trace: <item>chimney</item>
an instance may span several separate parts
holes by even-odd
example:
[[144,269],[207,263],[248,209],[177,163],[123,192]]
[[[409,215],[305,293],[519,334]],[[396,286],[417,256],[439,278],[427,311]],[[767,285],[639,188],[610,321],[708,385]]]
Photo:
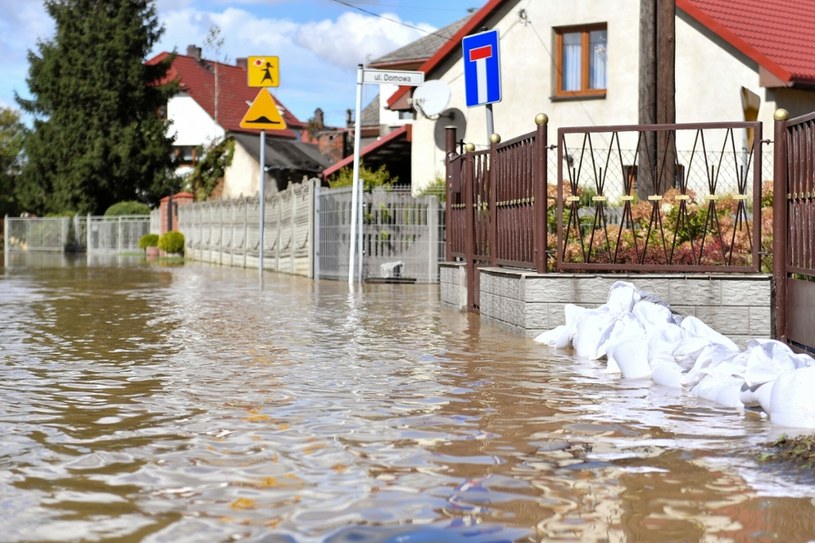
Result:
[[321,108],[317,108],[314,112],[314,123],[317,129],[323,129],[325,125],[324,124],[324,113]]
[[346,127],[349,128],[353,126],[352,117],[352,110],[347,108],[346,113]]
[[198,61],[202,60],[201,59],[202,49],[193,44],[187,46],[187,55]]
[[237,57],[235,61],[235,65],[238,67],[243,68],[245,71],[247,68],[247,61],[248,61],[247,57]]

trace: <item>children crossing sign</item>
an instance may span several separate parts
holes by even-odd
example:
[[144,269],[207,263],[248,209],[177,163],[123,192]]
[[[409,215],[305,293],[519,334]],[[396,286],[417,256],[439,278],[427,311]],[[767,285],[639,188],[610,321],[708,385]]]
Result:
[[258,94],[241,121],[239,126],[242,128],[266,130],[285,130],[287,126],[281,115],[279,110],[271,94],[265,88],[261,88]]
[[279,86],[279,58],[276,56],[251,56],[247,58],[247,82],[249,87],[275,87]]
[[466,103],[468,107],[483,105],[501,101],[500,69],[499,52],[499,37],[497,29],[472,35],[462,38]]

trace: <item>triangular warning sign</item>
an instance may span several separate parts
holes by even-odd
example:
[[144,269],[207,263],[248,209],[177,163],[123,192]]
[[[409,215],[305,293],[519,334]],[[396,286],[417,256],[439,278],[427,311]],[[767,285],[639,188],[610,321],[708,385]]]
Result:
[[272,96],[265,88],[261,88],[255,99],[239,124],[240,127],[249,129],[272,130],[285,130],[287,126],[281,115],[275,102]]

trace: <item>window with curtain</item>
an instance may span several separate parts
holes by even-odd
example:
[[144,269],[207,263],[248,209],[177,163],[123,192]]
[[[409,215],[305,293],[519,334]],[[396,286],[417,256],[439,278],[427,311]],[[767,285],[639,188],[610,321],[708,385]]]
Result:
[[607,88],[607,29],[605,24],[581,27],[572,27],[555,29],[556,51],[555,61],[556,87],[555,95],[561,97],[604,96]]

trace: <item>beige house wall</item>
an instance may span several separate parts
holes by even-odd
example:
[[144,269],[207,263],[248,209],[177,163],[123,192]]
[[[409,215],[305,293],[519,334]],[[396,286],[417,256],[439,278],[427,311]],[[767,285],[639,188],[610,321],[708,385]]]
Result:
[[[555,143],[558,127],[633,124],[638,122],[639,3],[630,1],[578,0],[567,2],[537,1],[517,2],[499,21],[487,21],[485,26],[498,29],[500,38],[502,101],[493,105],[495,130],[504,141],[534,130],[534,116],[541,112],[548,114],[550,143]],[[758,65],[724,41],[714,36],[679,10],[676,21],[676,118],[679,123],[745,120],[742,98],[742,87],[759,98],[758,119],[764,123],[764,139],[772,137],[772,116],[777,107],[784,107],[794,115],[815,110],[815,92],[789,89],[767,89],[760,86]],[[554,45],[553,28],[605,22],[608,26],[608,90],[604,99],[553,100],[553,65]],[[434,144],[434,131],[443,129],[445,119],[428,119],[419,115],[413,126],[412,180],[414,191],[418,191],[432,181],[444,175],[444,150]],[[457,137],[475,144],[477,149],[487,148],[488,141],[485,107],[467,108],[465,104],[463,64],[459,53],[426,78],[447,81],[451,91],[450,108],[460,109],[467,117],[467,131]],[[690,134],[677,145],[690,151],[693,142]]]

